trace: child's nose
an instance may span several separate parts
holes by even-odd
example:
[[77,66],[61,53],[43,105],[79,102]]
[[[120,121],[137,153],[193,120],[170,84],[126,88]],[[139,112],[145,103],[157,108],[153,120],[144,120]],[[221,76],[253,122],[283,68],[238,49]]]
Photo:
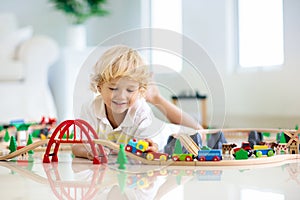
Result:
[[118,96],[122,98],[126,98],[127,96],[126,90],[119,90],[118,95]]

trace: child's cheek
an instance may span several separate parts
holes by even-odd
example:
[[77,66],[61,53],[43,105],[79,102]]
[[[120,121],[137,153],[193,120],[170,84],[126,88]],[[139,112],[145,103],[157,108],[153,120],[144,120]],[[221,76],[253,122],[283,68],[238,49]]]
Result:
[[137,94],[132,95],[132,97],[131,97],[129,102],[129,106],[132,106],[136,101],[139,95],[139,93],[135,93]]

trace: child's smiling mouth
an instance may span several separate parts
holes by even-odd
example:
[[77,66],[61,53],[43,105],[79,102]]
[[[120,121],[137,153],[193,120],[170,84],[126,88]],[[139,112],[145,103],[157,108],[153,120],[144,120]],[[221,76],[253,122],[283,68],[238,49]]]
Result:
[[112,101],[112,103],[118,106],[127,105],[127,102],[126,102]]

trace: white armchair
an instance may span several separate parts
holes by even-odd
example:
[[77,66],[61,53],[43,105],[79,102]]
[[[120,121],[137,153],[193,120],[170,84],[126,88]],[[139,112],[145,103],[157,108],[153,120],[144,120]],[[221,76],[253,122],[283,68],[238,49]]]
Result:
[[[59,50],[58,46],[54,40],[47,36],[30,36],[30,27],[25,27],[25,28],[14,31],[6,36],[0,33],[0,92],[1,96],[0,113],[0,122],[8,122],[15,119],[23,119],[27,121],[33,120],[36,121],[40,120],[42,116],[49,117],[57,117],[57,113],[52,94],[48,84],[48,69],[58,58],[59,54]],[[9,19],[7,16],[1,19],[1,15],[0,18],[0,25],[5,22],[1,21],[3,19]],[[12,50],[8,54],[7,50]],[[25,35],[30,37],[22,37]],[[18,36],[23,34],[23,36],[18,37]],[[12,37],[14,35],[17,37]]]

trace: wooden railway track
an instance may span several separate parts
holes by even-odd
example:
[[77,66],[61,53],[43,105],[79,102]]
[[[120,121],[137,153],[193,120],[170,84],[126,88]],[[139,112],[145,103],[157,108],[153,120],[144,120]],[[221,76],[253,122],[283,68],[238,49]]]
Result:
[[37,141],[27,146],[25,146],[22,148],[7,155],[1,156],[0,157],[0,161],[8,160],[21,155],[24,154],[30,150],[34,150],[36,148],[40,146],[42,146],[48,143],[48,140],[39,140],[41,141]]
[[[48,140],[43,140],[37,141],[31,144],[32,145],[24,146],[24,147],[9,154],[0,156],[0,161],[3,161],[8,160],[21,155],[24,154],[30,150],[34,150],[36,152],[45,152],[46,148],[45,146],[48,142],[50,140],[46,139]],[[68,151],[72,150],[71,149],[71,145],[67,145],[61,144],[59,148],[59,150]],[[52,149],[53,151],[53,148]]]
[[[223,160],[214,162],[210,161],[206,161],[202,162],[198,161],[190,161],[192,162],[184,161],[174,161],[170,159],[166,161],[154,160],[151,161],[133,154],[129,152],[125,152],[127,156],[135,160],[139,161],[143,164],[150,165],[175,166],[240,166],[269,164],[274,163],[278,163],[293,160],[300,159],[300,154],[293,154],[277,155],[272,157],[256,158],[249,159],[245,160]],[[247,133],[251,131],[265,132],[276,133],[284,131],[285,132],[294,132],[297,130],[287,129],[272,129],[250,128],[247,129],[243,128],[238,129],[212,129],[198,130],[197,132],[205,134],[211,134],[216,133],[220,131],[227,133],[232,132]],[[24,154],[30,150],[33,150],[48,143],[48,140],[42,140],[33,143],[5,156],[0,156],[0,161],[8,160],[18,156]],[[194,155],[197,155],[199,148],[195,143],[188,135],[180,134],[179,139],[186,149]],[[115,143],[106,140],[96,139],[94,141],[95,144],[100,144],[114,150],[119,151],[119,145]]]

